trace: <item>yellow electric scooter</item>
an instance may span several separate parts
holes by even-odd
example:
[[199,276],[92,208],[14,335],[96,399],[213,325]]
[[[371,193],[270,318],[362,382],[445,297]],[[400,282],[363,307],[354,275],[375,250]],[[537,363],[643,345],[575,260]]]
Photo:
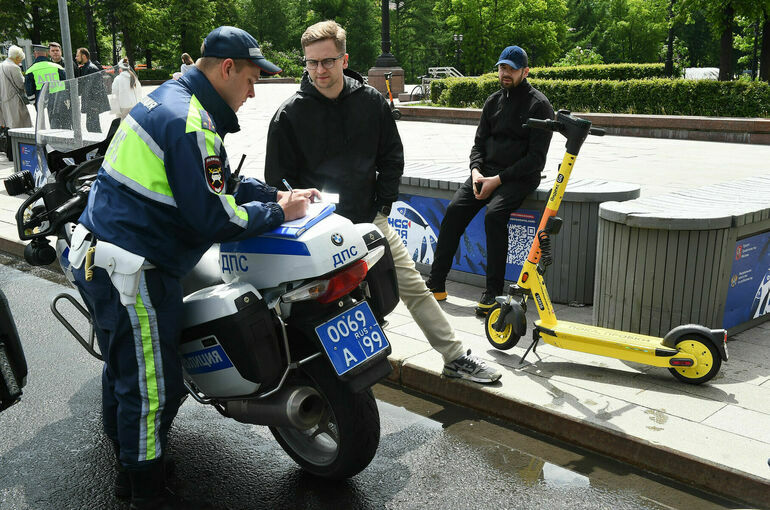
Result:
[[529,352],[535,350],[539,339],[556,347],[666,368],[679,380],[691,384],[698,384],[708,381],[718,373],[722,362],[728,359],[726,331],[693,324],[678,326],[661,338],[558,320],[555,315],[544,281],[544,273],[552,261],[550,236],[559,232],[563,220],[556,216],[579,150],[589,134],[604,135],[604,130],[592,128],[590,121],[573,116],[569,111],[559,110],[555,120],[529,119],[525,127],[559,132],[567,138],[566,151],[530,250],[522,269],[517,283],[510,286],[507,295],[496,297],[497,303],[485,320],[486,339],[497,349],[506,350],[512,348],[526,332],[527,324],[525,314],[529,299],[535,303],[539,318],[534,324],[533,341],[521,359],[522,363]]

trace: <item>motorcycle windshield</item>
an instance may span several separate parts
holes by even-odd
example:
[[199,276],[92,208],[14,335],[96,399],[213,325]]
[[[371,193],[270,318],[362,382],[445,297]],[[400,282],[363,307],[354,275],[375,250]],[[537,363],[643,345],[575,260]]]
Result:
[[35,130],[35,137],[38,148],[47,151],[55,150],[67,152],[98,143],[106,138],[110,125],[117,116],[111,112],[109,96],[111,89],[112,77],[106,70],[72,79],[59,80],[57,75],[50,76],[50,80],[44,84],[37,102],[37,112]]

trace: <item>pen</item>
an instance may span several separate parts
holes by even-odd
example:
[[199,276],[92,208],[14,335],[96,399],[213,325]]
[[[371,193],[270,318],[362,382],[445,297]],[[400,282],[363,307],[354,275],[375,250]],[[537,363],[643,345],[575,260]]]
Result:
[[282,182],[285,187],[290,193],[291,194],[293,193],[293,189],[286,180],[287,179],[282,179]]

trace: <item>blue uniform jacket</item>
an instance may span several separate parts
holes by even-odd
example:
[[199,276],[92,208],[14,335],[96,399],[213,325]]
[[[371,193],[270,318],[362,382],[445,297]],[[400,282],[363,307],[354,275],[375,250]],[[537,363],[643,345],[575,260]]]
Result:
[[228,189],[230,169],[222,138],[227,133],[240,130],[235,113],[219,95],[202,72],[194,68],[177,81],[167,81],[132,109],[113,138],[89,195],[87,206],[79,220],[100,240],[105,240],[144,257],[159,268],[176,277],[185,276],[214,242],[247,238],[276,227],[284,221],[283,211],[276,201],[276,189],[254,179],[244,179],[233,189]]

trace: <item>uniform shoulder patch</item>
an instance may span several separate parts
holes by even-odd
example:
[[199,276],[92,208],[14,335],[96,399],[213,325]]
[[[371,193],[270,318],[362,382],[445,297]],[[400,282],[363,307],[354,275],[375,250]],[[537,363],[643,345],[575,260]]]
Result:
[[221,160],[219,156],[209,156],[204,161],[204,170],[206,181],[210,189],[215,193],[219,194],[223,191],[225,186],[224,179],[224,172]]
[[141,103],[149,110],[147,111],[151,111],[158,106],[159,106],[159,103],[155,101],[155,100],[148,96],[147,96],[142,99]]
[[216,132],[215,126],[211,117],[205,110],[201,109],[200,111],[201,121],[201,128],[217,133]]

